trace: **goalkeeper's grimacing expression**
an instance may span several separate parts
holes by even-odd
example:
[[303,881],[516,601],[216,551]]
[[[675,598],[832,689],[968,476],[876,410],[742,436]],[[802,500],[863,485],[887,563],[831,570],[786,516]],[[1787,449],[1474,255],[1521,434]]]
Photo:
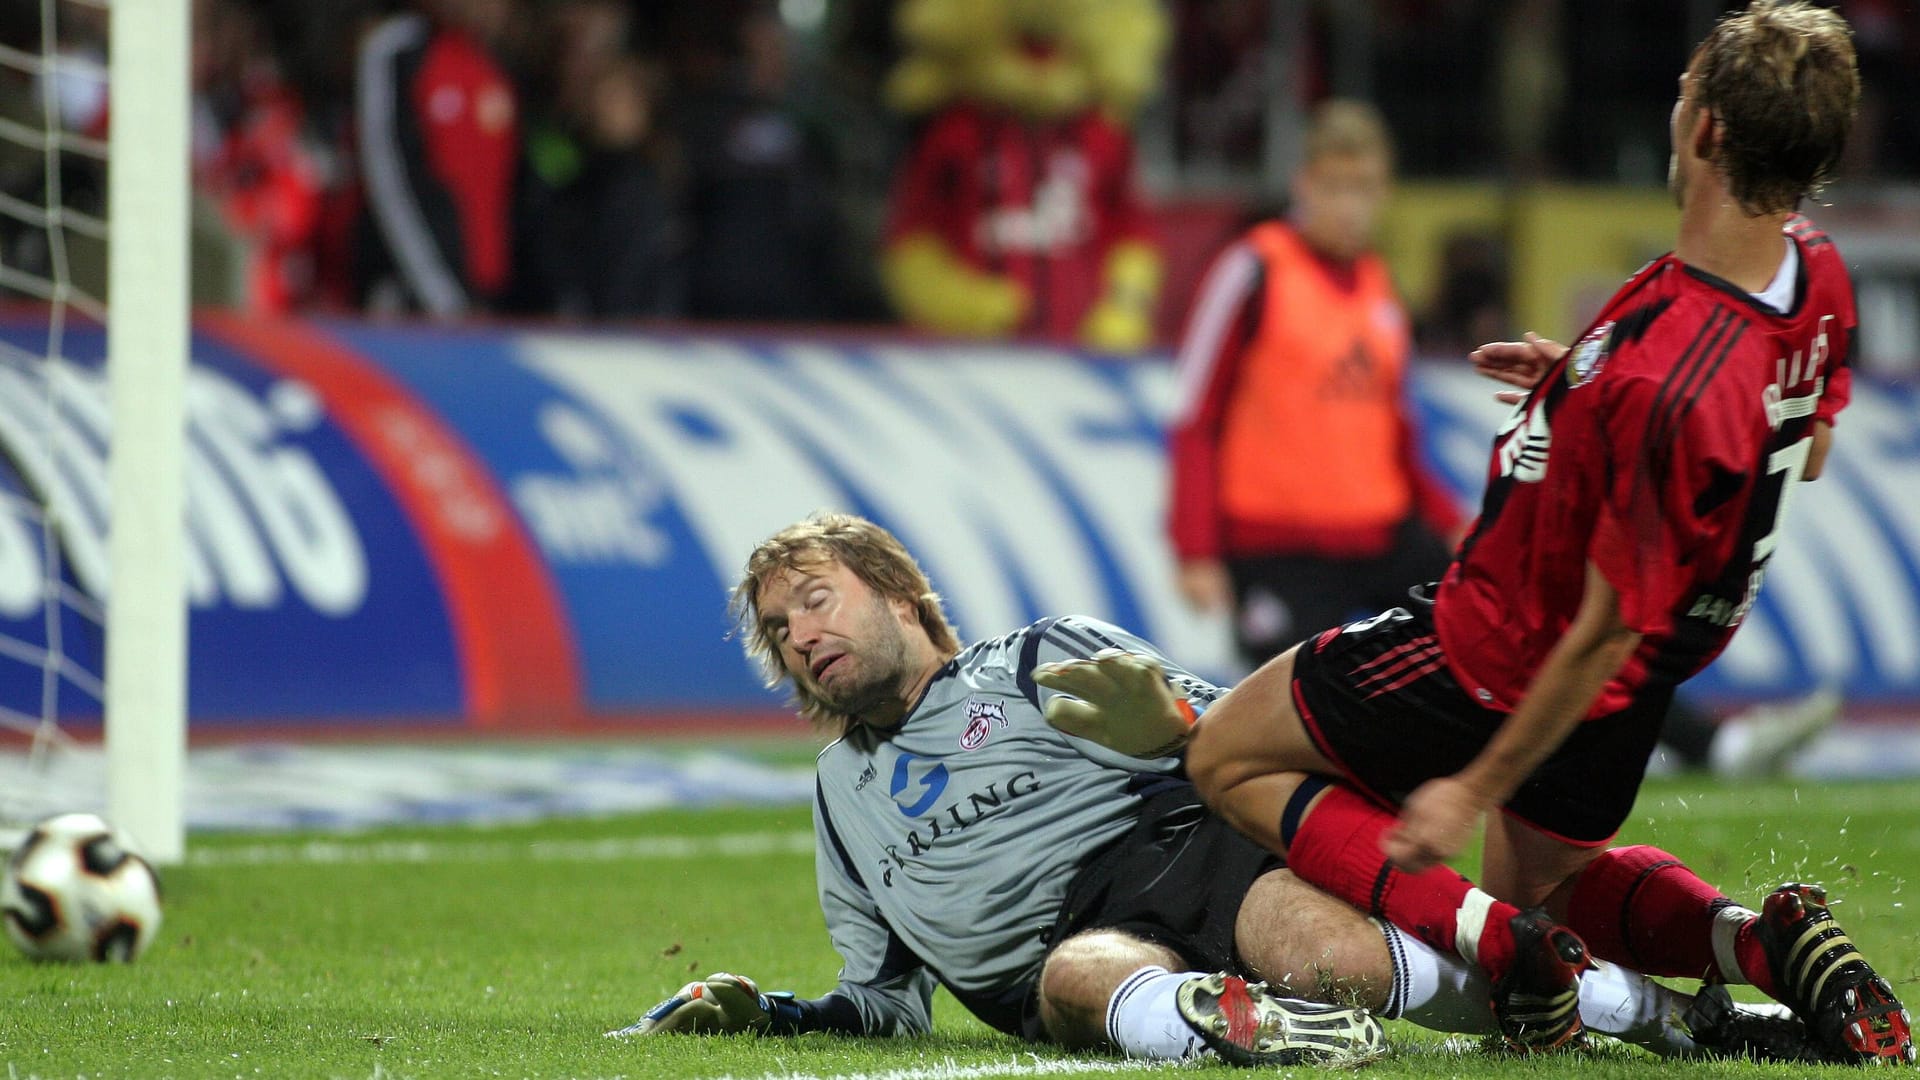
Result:
[[898,724],[942,662],[919,621],[916,609],[909,601],[885,598],[839,561],[824,559],[776,572],[762,586],[755,601],[760,623],[777,646],[784,669],[799,689],[816,696],[836,711],[872,727],[889,728]]

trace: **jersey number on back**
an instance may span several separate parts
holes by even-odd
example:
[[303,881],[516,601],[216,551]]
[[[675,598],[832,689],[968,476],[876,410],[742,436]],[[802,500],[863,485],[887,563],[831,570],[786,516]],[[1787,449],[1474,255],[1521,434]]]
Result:
[[1750,561],[1751,567],[1744,597],[1725,625],[1738,626],[1757,599],[1771,557],[1777,546],[1782,522],[1793,492],[1804,471],[1813,441],[1809,435],[1770,453],[1767,459],[1767,471],[1756,487],[1752,513],[1769,524],[1768,531],[1753,544]]

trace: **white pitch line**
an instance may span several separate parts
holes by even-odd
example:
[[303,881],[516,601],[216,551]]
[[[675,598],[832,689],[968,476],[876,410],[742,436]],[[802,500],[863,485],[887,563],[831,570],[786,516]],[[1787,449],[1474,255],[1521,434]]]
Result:
[[512,842],[504,841],[374,841],[331,840],[238,846],[190,847],[186,860],[188,865],[209,867],[311,864],[407,864],[453,862],[504,862],[508,861],[599,862],[754,857],[813,854],[814,842],[810,832],[792,831],[721,834],[703,837],[650,836],[585,840]]
[[974,1065],[960,1065],[950,1058],[938,1064],[870,1072],[836,1073],[829,1074],[806,1072],[773,1072],[750,1076],[727,1074],[712,1080],[976,1080],[995,1077],[1050,1076],[1080,1073],[1130,1074],[1188,1068],[1190,1063],[1172,1062],[1049,1059],[1032,1057],[1028,1061],[1014,1060]]

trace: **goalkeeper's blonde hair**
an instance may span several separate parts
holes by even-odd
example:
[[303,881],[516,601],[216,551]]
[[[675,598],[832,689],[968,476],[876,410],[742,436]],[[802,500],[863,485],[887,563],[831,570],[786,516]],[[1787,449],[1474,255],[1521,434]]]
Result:
[[898,539],[880,525],[854,514],[819,512],[765,539],[749,557],[741,578],[732,591],[728,609],[748,655],[757,662],[769,689],[789,683],[793,705],[820,733],[837,738],[857,722],[855,718],[835,710],[784,669],[777,642],[759,618],[758,600],[763,587],[778,573],[836,562],[846,567],[884,600],[904,600],[914,607],[918,621],[936,650],[946,657],[958,652],[961,645],[926,574]]

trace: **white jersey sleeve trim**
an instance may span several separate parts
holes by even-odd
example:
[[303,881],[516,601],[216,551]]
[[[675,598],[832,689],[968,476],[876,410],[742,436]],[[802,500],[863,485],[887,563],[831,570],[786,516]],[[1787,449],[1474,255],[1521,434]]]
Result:
[[1203,279],[1176,357],[1175,423],[1186,421],[1201,404],[1221,360],[1223,347],[1261,276],[1261,261],[1251,245],[1244,240],[1235,242],[1221,253]]

